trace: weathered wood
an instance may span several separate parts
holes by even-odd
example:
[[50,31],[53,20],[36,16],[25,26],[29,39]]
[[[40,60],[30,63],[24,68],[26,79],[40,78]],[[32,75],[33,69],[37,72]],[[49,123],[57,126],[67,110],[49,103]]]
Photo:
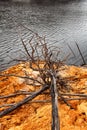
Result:
[[0,112],[0,119],[3,115],[4,116],[16,109],[26,103],[30,101],[36,97],[43,92],[49,88],[49,86],[45,86],[43,87],[39,90],[30,96],[27,97],[18,103],[9,108],[5,109],[4,111]]
[[58,112],[58,94],[57,89],[56,78],[53,74],[52,79],[51,92],[52,108],[52,125],[51,130],[60,130],[60,124]]
[[82,59],[83,63],[82,65],[86,65],[86,62],[82,53],[78,44],[75,42],[78,49],[80,55]]

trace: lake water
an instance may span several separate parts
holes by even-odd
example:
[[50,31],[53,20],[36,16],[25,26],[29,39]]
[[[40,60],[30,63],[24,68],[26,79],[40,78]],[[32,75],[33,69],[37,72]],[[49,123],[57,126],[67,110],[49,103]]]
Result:
[[14,58],[15,59],[20,59],[23,57],[22,54],[22,46],[18,33],[19,25],[22,34],[22,38],[26,40],[28,40],[29,36],[29,31],[22,26],[25,26],[36,32],[41,36],[45,36],[47,41],[49,45],[57,45],[61,50],[61,57],[63,57],[63,58],[69,54],[69,56],[67,62],[68,64],[72,64],[79,65],[83,64],[83,61],[81,56],[76,45],[76,43],[78,44],[82,54],[86,63],[87,59],[87,0],[77,0],[79,1],[74,1],[66,3],[45,4],[44,5],[36,4],[28,4],[30,3],[25,4],[19,3],[20,4],[14,3],[16,4],[10,3],[4,3],[0,2],[0,70],[6,69],[7,68],[16,62],[12,62]]

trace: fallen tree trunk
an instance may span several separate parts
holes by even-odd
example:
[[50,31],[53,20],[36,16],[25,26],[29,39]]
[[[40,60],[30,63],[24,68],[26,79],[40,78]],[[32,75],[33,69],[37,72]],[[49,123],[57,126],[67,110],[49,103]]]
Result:
[[52,125],[51,130],[60,130],[60,124],[58,112],[58,94],[57,89],[56,78],[52,73],[52,79],[51,92],[52,108]]

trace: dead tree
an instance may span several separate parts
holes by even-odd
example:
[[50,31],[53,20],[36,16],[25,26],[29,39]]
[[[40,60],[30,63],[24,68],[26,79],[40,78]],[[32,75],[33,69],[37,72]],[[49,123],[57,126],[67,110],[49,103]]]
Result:
[[[29,60],[30,66],[33,70],[39,71],[40,75],[40,80],[41,78],[44,88],[46,85],[48,89],[50,89],[51,98],[52,106],[52,130],[60,130],[60,125],[58,111],[58,96],[57,85],[58,81],[57,78],[58,70],[62,64],[62,61],[61,63],[59,59],[58,61],[59,48],[55,49],[55,47],[48,47],[46,41],[45,43],[45,38],[40,37],[38,34],[34,34],[34,35],[29,42],[29,45],[31,49],[31,53],[30,53],[25,44],[22,38],[21,39],[22,43],[27,54]],[[42,69],[39,64],[41,62],[42,62],[43,60],[43,65]],[[37,65],[36,66],[36,68],[33,68],[33,64]]]
[[[47,91],[50,96],[51,96],[52,112],[52,123],[51,130],[60,130],[60,121],[58,111],[59,111],[58,104],[59,99],[61,100],[71,107],[71,105],[66,101],[71,100],[75,98],[68,98],[65,96],[79,96],[81,97],[77,99],[87,99],[87,95],[71,94],[69,92],[72,88],[67,86],[63,79],[59,76],[59,71],[62,65],[63,65],[63,61],[60,61],[59,57],[60,51],[58,47],[52,46],[48,46],[45,40],[45,38],[41,37],[36,33],[29,29],[29,30],[31,33],[32,34],[30,40],[29,39],[28,43],[25,43],[21,36],[20,37],[22,44],[24,48],[24,54],[26,53],[27,58],[27,62],[29,62],[29,68],[31,68],[33,70],[38,72],[38,77],[39,78],[35,79],[32,77],[25,71],[25,76],[18,75],[14,74],[0,74],[0,76],[6,77],[11,76],[19,77],[25,79],[29,80],[28,84],[31,85],[38,87],[38,89],[34,92],[21,92],[23,91],[16,92],[13,94],[2,96],[0,96],[0,99],[4,98],[8,98],[13,97],[19,95],[27,94],[30,96],[28,96],[21,101],[17,103],[13,104],[4,104],[4,108],[6,106],[10,106],[4,110],[0,112],[0,117],[2,117],[16,109],[24,104],[28,103],[26,102],[31,102],[34,98],[41,94],[46,94]],[[2,105],[1,107],[3,107]]]
[[[59,92],[58,83],[58,71],[62,64],[58,58],[59,50],[59,49],[54,46],[52,48],[47,46],[47,43],[45,42],[45,38],[40,37],[37,33],[33,33],[32,31],[33,34],[27,45],[20,36],[22,44],[26,53],[29,64],[29,67],[35,71],[37,71],[39,72],[38,79],[31,78],[27,73],[26,71],[24,77],[19,75],[11,74],[3,75],[2,73],[1,76],[6,76],[6,77],[10,76],[14,76],[26,79],[27,79],[31,82],[29,84],[41,86],[40,89],[30,95],[29,96],[18,103],[12,105],[11,103],[9,106],[10,107],[0,112],[0,117],[1,117],[11,112],[19,107],[24,104],[30,101],[36,97],[37,96],[44,92],[48,89],[49,89],[49,94],[51,95],[52,109],[52,130],[60,130],[59,116],[58,113],[58,90]],[[14,94],[10,94],[12,95],[5,96],[1,96],[1,98],[11,98],[9,97],[14,96]],[[41,68],[41,64],[42,62],[42,66]],[[17,93],[15,94],[19,94],[21,93]],[[21,94],[23,94],[22,92]]]

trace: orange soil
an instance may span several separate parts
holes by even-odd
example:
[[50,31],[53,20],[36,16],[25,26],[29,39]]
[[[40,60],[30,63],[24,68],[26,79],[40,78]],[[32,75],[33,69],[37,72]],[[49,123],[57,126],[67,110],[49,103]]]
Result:
[[[22,106],[16,110],[5,116],[1,118],[0,119],[0,130],[51,130],[51,104],[49,103],[33,103],[29,104],[29,103]],[[87,103],[84,99],[84,101],[72,101],[70,102],[74,108],[75,109],[70,109],[70,107],[65,104],[61,102],[59,102],[59,108],[60,124],[61,130],[87,130]],[[60,71],[61,76],[65,78],[69,78],[68,84],[72,86],[75,90],[76,93],[79,89],[79,91],[87,93],[87,69],[73,66],[64,66],[63,70]],[[27,85],[25,80],[17,77],[1,77],[0,80],[0,95],[8,95],[16,91],[21,90],[34,91],[35,88],[32,86]],[[3,73],[20,75],[24,75],[24,73],[25,71],[29,73],[31,75],[36,78],[37,77],[37,73],[28,68],[28,63],[23,64],[22,62],[21,64],[14,66],[3,72]],[[7,104],[15,103],[23,99],[25,96],[21,95],[23,96],[19,96],[11,98],[5,99],[7,98],[1,99],[0,100],[0,105]],[[41,95],[36,98],[37,100],[48,99],[46,100],[50,99],[50,97]],[[2,107],[1,109],[0,107],[0,111],[4,110],[6,108]]]

